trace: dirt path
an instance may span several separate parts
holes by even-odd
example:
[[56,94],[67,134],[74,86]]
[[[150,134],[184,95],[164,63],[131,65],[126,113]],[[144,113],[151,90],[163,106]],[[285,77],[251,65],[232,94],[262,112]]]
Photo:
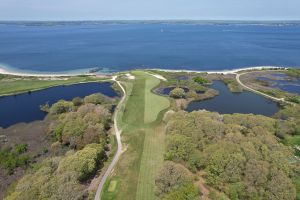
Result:
[[291,103],[287,101],[286,102],[284,98],[277,98],[264,93],[254,89],[248,86],[247,86],[241,82],[240,77],[242,75],[247,74],[247,72],[243,73],[240,74],[236,73],[235,72],[236,76],[236,79],[239,84],[244,88],[255,93],[259,94],[275,101],[280,102],[290,103],[289,104]]
[[119,81],[116,80],[117,76],[115,76],[111,79],[116,82],[122,90],[123,92],[123,96],[118,105],[115,112],[114,117],[114,128],[118,146],[117,149],[117,151],[113,159],[102,178],[98,186],[97,191],[95,196],[95,200],[100,200],[102,189],[103,191],[103,187],[108,177],[112,171],[116,164],[119,159],[119,158],[122,153],[121,131],[122,130],[119,130],[117,123],[117,116],[122,104],[124,101],[126,97],[126,92],[122,85],[121,85]]

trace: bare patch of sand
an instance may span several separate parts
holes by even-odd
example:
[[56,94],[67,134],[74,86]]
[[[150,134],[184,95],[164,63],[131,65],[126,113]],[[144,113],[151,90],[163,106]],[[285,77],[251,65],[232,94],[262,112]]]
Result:
[[127,78],[130,80],[134,80],[135,78],[136,77],[129,73],[126,73]]

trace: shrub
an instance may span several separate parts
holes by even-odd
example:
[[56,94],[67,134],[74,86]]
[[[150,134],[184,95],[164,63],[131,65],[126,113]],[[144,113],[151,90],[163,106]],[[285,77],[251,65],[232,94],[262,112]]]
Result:
[[80,106],[84,103],[82,99],[80,97],[76,97],[72,99],[72,102],[74,106]]
[[178,87],[174,88],[170,93],[170,96],[174,98],[184,98],[185,97],[185,93],[184,89]]
[[19,144],[15,145],[15,151],[19,154],[25,153],[26,152],[28,148],[28,144],[22,143],[24,144]]
[[23,153],[27,151],[27,144],[20,144],[15,146],[15,149],[9,148],[4,148],[0,150],[0,166],[4,168],[8,174],[12,174],[14,171],[16,167],[25,167],[29,164],[30,160],[30,157],[26,155],[22,155]]
[[202,77],[198,76],[198,77],[193,78],[194,81],[200,84],[205,84],[210,82],[206,79]]
[[189,183],[184,184],[178,188],[174,190],[173,190],[167,195],[162,199],[165,200],[198,200],[199,198],[199,190],[198,188],[194,186],[192,182],[187,182]]

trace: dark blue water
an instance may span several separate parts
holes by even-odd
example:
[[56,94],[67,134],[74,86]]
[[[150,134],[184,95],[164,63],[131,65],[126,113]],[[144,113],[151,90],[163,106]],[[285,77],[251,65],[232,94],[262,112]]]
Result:
[[266,77],[258,77],[258,80],[260,80],[268,82],[270,86],[276,88],[292,93],[300,95],[300,78],[292,78],[285,74],[274,74],[271,76],[274,76],[278,78],[277,80],[273,80]]
[[117,93],[113,90],[110,83],[84,83],[80,84],[65,86],[58,86],[30,93],[26,93],[13,96],[0,97],[0,127],[6,128],[14,124],[21,122],[29,122],[37,120],[42,120],[46,116],[45,112],[41,111],[39,106],[47,102],[51,105],[61,99],[67,100],[71,100],[75,97],[84,97],[91,94],[96,93],[101,93],[106,95],[110,97],[116,97]]
[[206,110],[218,112],[222,114],[242,113],[246,114],[250,113],[263,115],[270,116],[276,113],[279,109],[278,104],[273,101],[251,92],[232,93],[224,83],[220,81],[215,81],[211,87],[219,91],[219,95],[211,99],[200,101],[191,102],[187,107],[187,111],[191,112],[192,111],[202,109],[206,109]]
[[300,66],[300,25],[296,23],[292,24],[237,24],[225,23],[214,24],[154,23],[150,24],[125,22],[117,24],[109,23],[91,22],[89,23],[47,23],[26,24],[6,23],[0,24],[0,63],[15,68],[38,71],[62,71],[98,67],[106,67],[108,71],[117,71],[138,68],[160,68],[206,70],[214,70],[229,69],[250,66],[270,65],[287,66]]
[[[172,90],[176,88],[177,87],[166,87],[161,89],[160,90],[159,88],[158,93],[165,95],[169,95]],[[190,90],[187,88],[181,88],[185,91],[183,92],[187,92]]]

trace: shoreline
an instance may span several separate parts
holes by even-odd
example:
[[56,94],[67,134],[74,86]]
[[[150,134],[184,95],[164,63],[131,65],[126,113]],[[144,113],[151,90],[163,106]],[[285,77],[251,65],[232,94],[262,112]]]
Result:
[[255,66],[251,67],[248,67],[232,69],[224,70],[207,71],[197,70],[182,70],[164,69],[157,68],[149,69],[150,70],[160,71],[167,72],[180,72],[195,73],[199,73],[216,74],[235,74],[242,71],[253,70],[268,70],[272,69],[281,70],[279,69],[286,70],[290,68],[290,67],[272,66]]
[[[281,69],[285,70],[289,68],[287,67],[273,66],[255,66],[253,67],[249,67],[232,69],[224,70],[205,71],[201,70],[190,70],[184,69],[180,70],[170,69],[155,68],[149,69],[140,69],[143,70],[153,70],[167,72],[177,72],[198,73],[219,74],[235,74],[241,71],[249,70],[253,70],[274,69]],[[108,75],[104,73],[90,73],[86,72],[80,73],[61,73],[51,72],[41,73],[35,72],[37,73],[31,72],[16,72],[10,71],[0,66],[0,74],[27,77],[71,77],[83,75],[91,76],[94,75],[99,75],[103,74]],[[124,70],[127,71],[129,70]],[[120,72],[115,72],[118,73]]]
[[96,75],[93,73],[87,73],[89,72],[81,73],[69,73],[63,72],[65,73],[48,72],[40,72],[42,73],[36,72],[27,72],[23,71],[17,72],[8,70],[0,66],[0,74],[7,75],[19,76],[26,77],[72,77],[82,75]]

